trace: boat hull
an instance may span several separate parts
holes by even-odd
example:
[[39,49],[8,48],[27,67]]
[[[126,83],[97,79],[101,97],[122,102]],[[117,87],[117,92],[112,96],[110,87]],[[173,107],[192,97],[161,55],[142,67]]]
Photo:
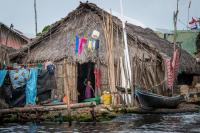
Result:
[[184,97],[182,96],[169,97],[163,96],[148,92],[137,89],[135,91],[135,95],[141,107],[141,108],[145,109],[149,109],[164,108],[176,108],[180,103],[184,101]]

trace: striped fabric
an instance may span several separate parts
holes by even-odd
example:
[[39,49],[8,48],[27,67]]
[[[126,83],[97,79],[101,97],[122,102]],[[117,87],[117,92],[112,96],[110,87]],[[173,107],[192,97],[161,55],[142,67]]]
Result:
[[174,82],[174,81],[176,78],[176,74],[178,70],[179,66],[180,59],[180,55],[178,49],[176,49],[173,54],[173,58],[171,59],[172,58],[168,59],[165,59],[165,62],[167,74],[167,84],[168,88],[172,89]]
[[180,63],[180,54],[178,49],[176,49],[173,55],[172,68],[173,66],[174,72],[175,78],[176,76],[176,74],[178,70]]

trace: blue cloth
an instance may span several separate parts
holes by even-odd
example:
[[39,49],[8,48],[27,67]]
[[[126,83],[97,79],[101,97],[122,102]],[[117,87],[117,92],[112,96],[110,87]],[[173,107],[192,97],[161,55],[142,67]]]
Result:
[[25,92],[26,96],[26,104],[32,104],[34,105],[36,100],[37,90],[37,85],[38,69],[36,68],[30,68],[30,77],[26,83],[26,88]]
[[96,40],[95,50],[96,48],[96,50],[99,49],[99,40]]
[[0,70],[0,88],[2,86],[7,73],[7,70]]
[[96,41],[94,40],[92,40],[92,49],[94,50],[95,49]]
[[55,67],[53,64],[51,64],[47,66],[48,73],[51,75],[54,75]]
[[14,89],[21,87],[25,85],[27,80],[28,80],[29,76],[29,71],[27,69],[21,68],[20,69],[14,70],[10,70],[9,73],[10,78],[12,85]]
[[79,38],[76,34],[76,37],[75,48],[75,52],[77,55],[78,51],[79,43]]

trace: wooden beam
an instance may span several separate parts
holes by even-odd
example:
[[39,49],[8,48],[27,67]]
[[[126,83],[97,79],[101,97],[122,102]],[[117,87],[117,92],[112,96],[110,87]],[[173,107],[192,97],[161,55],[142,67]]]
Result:
[[[0,115],[4,114],[19,113],[23,113],[38,112],[43,112],[54,111],[67,110],[68,108],[68,107],[65,103],[65,105],[47,106],[41,106],[25,107],[19,107],[15,108],[3,109],[0,110]],[[85,102],[87,103],[82,103],[70,104],[70,108],[72,109],[83,108],[87,107],[91,107],[91,108],[96,106],[96,102]]]

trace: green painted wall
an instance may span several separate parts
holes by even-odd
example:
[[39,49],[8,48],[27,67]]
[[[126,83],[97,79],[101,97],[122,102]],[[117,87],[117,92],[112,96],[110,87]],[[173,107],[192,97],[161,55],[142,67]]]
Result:
[[[181,30],[177,31],[177,42],[181,42],[181,44],[182,48],[192,55],[193,56],[195,55],[193,54],[197,51],[196,48],[196,38],[199,33],[199,31],[194,31]],[[166,38],[168,41],[173,42],[173,35],[171,34],[172,35],[167,35]],[[158,36],[161,36],[159,37],[164,38],[164,34],[159,32],[157,32]]]

